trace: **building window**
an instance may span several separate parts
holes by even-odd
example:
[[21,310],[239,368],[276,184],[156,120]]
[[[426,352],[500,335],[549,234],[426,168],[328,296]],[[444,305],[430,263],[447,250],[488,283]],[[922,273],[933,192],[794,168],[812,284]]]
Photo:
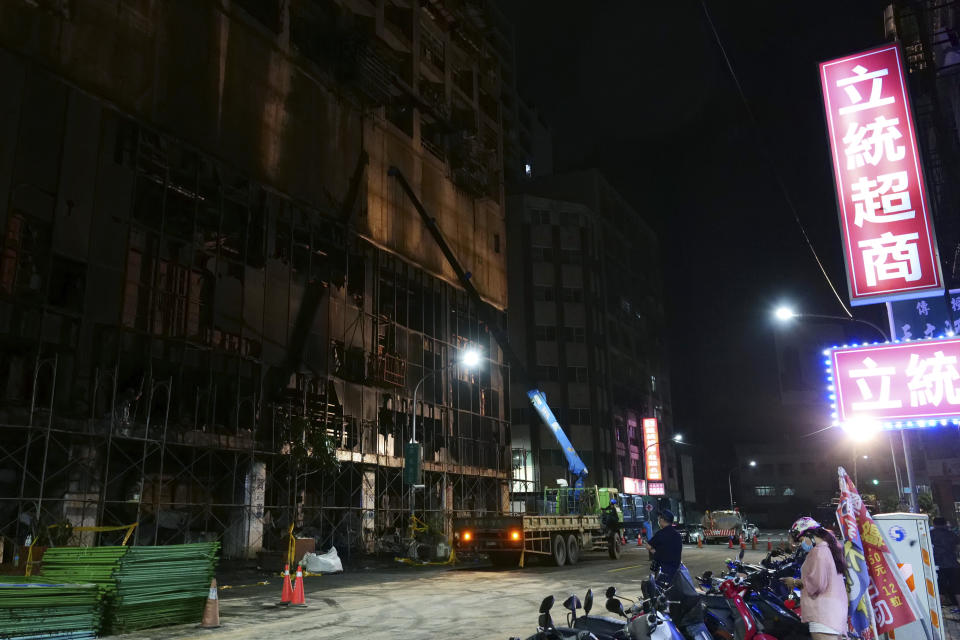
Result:
[[785,487],[782,494],[784,496],[794,496],[795,494],[795,490],[791,487]]
[[501,249],[500,237],[499,234],[493,234],[493,244],[495,253],[500,253]]
[[567,413],[567,423],[572,424],[587,425],[591,424],[591,413],[589,408],[570,408]]
[[585,327],[564,327],[564,337],[567,342],[580,343],[585,343]]
[[553,262],[554,258],[554,253],[552,248],[542,247],[531,247],[530,255],[532,260],[535,262]]
[[785,476],[793,476],[793,463],[780,463],[778,466],[778,474]]
[[652,375],[650,377],[650,382],[651,392],[656,392],[657,388],[656,383],[656,376]]
[[539,377],[541,381],[559,381],[559,368],[556,366],[544,366],[542,365],[537,367]]
[[566,368],[567,374],[567,382],[588,382],[588,372],[586,367],[571,366]]
[[529,163],[525,163],[524,166],[524,173],[527,178],[531,178],[532,176],[532,165]]
[[578,249],[561,249],[561,258],[564,263],[571,264],[580,264],[582,261],[582,252]]
[[774,486],[755,486],[754,489],[755,496],[776,496],[776,490]]
[[551,215],[549,211],[536,209],[530,209],[530,218],[531,224],[538,224],[547,225],[551,224]]
[[554,288],[549,286],[534,286],[534,299],[538,301],[546,301],[551,302],[555,300]]
[[556,341],[557,337],[556,327],[552,326],[536,325],[534,331],[535,339],[539,341],[554,342]]
[[565,302],[578,303],[583,302],[583,289],[567,287],[562,287],[562,297]]

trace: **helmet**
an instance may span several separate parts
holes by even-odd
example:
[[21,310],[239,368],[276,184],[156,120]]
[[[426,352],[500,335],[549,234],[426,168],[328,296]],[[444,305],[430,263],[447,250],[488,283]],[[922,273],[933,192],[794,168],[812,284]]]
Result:
[[820,523],[809,517],[802,517],[793,523],[789,530],[789,534],[796,540],[798,539],[808,532],[821,527]]
[[610,505],[616,505],[617,503],[617,502],[615,498],[611,498],[610,501]]

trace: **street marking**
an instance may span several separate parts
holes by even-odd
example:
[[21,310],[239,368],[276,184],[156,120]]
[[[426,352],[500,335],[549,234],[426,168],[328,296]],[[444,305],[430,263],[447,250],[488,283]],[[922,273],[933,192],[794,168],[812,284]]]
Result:
[[637,568],[638,568],[644,565],[638,564],[636,565],[632,565],[624,567],[613,569],[609,569],[608,572],[617,572],[630,569]]

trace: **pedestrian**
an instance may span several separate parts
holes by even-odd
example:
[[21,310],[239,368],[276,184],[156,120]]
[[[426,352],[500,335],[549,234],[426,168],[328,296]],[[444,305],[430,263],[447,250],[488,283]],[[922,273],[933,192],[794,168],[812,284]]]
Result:
[[679,568],[681,563],[682,541],[680,534],[673,525],[675,515],[670,511],[665,509],[660,512],[658,519],[659,531],[647,542],[646,547],[660,567],[661,571],[667,580],[671,579]]
[[781,578],[787,588],[801,588],[801,619],[809,625],[810,634],[813,640],[830,640],[843,636],[847,627],[848,599],[845,583],[845,561],[842,547],[833,534],[810,517],[802,517],[793,524],[789,532],[794,542],[798,543],[806,554],[801,570],[801,579]]
[[938,571],[938,580],[941,593],[952,597],[957,607],[952,608],[953,613],[960,613],[960,563],[957,558],[957,546],[960,540],[957,535],[949,529],[946,519],[941,516],[933,518],[933,527],[930,534],[933,548],[934,561]]

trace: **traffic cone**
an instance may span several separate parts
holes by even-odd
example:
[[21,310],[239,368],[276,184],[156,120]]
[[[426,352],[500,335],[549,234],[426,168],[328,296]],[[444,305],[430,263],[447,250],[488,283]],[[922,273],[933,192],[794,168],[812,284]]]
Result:
[[642,537],[642,533],[638,533],[637,541],[637,545],[638,547],[643,545]]
[[219,605],[216,579],[213,577],[202,616],[200,627],[207,629],[220,628],[219,609]]
[[702,548],[703,546],[703,539],[701,536],[697,541],[697,546],[698,548]]
[[768,540],[767,549],[768,552],[772,552],[773,548],[772,546],[772,542],[769,538]]
[[729,549],[733,549],[733,538],[732,536],[728,538],[728,547]]
[[285,565],[281,599],[279,606],[286,606],[291,603],[293,592],[289,570],[289,564]]
[[296,578],[293,589],[291,604],[291,606],[300,607],[306,607],[303,577],[302,567],[298,565],[296,573]]
[[756,550],[757,548],[757,543],[758,541],[756,536],[754,536],[752,540],[751,546],[752,550]]

